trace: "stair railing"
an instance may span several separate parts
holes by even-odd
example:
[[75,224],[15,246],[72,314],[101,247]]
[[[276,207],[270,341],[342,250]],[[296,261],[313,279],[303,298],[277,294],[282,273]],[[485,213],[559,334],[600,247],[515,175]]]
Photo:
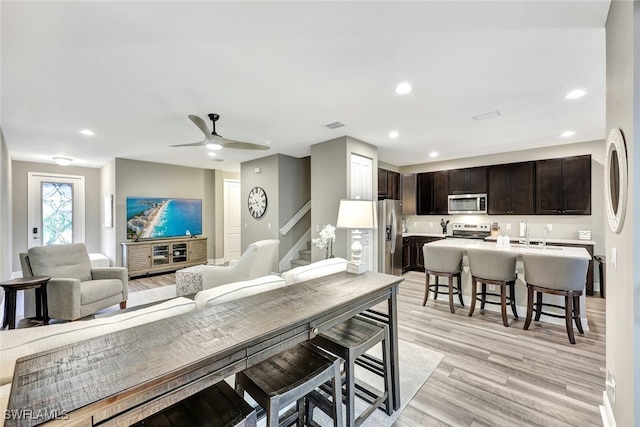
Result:
[[282,236],[286,235],[311,209],[311,199],[304,205],[300,209],[279,231]]

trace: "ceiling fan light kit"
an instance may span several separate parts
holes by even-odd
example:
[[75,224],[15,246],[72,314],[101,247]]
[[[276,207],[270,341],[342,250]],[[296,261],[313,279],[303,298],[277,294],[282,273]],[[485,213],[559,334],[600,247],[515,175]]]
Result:
[[223,137],[216,132],[215,123],[219,120],[220,116],[214,112],[207,115],[212,122],[212,131],[210,131],[205,121],[198,116],[192,115],[188,115],[188,117],[203,133],[206,138],[202,141],[194,143],[172,145],[172,147],[197,146],[205,146],[210,149],[217,150],[224,148],[252,150],[268,150],[270,147],[266,145],[231,140]]

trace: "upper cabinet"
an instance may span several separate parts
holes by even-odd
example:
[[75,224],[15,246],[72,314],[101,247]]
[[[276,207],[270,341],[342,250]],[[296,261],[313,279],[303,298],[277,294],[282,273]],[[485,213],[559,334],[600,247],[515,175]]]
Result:
[[487,193],[487,167],[475,167],[473,168],[457,169],[448,171],[448,184],[449,194],[466,194]]
[[523,162],[521,163],[505,164],[488,167],[488,214],[503,214],[530,215],[535,214],[535,200],[534,195],[535,181],[535,162]]
[[591,155],[578,156],[536,161],[536,214],[546,214],[591,215]]
[[416,174],[403,174],[401,177],[401,185],[402,215],[415,215],[417,212],[416,200],[417,196],[416,191]]
[[448,213],[448,191],[449,187],[448,183],[449,175],[449,171],[440,171],[436,172],[422,173],[417,174],[417,215],[439,215]]
[[401,196],[400,191],[400,174],[397,172],[389,171],[384,169],[378,168],[378,200],[393,199],[400,200]]

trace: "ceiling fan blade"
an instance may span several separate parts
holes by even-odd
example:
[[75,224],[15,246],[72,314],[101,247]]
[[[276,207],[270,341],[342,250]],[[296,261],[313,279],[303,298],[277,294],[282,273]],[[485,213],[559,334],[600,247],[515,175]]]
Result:
[[219,139],[215,138],[217,142],[225,148],[235,149],[256,150],[267,150],[271,147],[264,145],[237,141],[231,140],[224,138]]
[[199,141],[201,142],[182,144],[170,145],[170,147],[175,147],[194,146],[204,146],[206,141],[206,140],[204,141]]
[[188,118],[202,131],[205,136],[205,139],[211,139],[211,133],[205,121],[201,118],[197,116],[193,115],[188,115]]

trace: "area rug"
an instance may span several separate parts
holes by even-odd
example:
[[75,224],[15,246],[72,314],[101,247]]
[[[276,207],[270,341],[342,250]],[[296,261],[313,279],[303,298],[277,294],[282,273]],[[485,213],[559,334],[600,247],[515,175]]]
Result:
[[[390,426],[413,398],[434,371],[445,355],[429,350],[400,339],[398,352],[399,360],[400,388],[401,408],[390,415],[380,410],[375,411],[363,422],[362,427],[379,427]],[[379,377],[363,369],[361,370],[356,369],[356,378],[361,380],[378,388],[382,387],[382,382]],[[333,426],[332,420],[317,408],[314,412],[314,418],[323,426]],[[356,418],[366,407],[367,403],[356,398]],[[371,353],[379,357],[380,349],[378,344]],[[346,409],[343,404],[343,415]],[[262,425],[259,421],[258,426]]]

